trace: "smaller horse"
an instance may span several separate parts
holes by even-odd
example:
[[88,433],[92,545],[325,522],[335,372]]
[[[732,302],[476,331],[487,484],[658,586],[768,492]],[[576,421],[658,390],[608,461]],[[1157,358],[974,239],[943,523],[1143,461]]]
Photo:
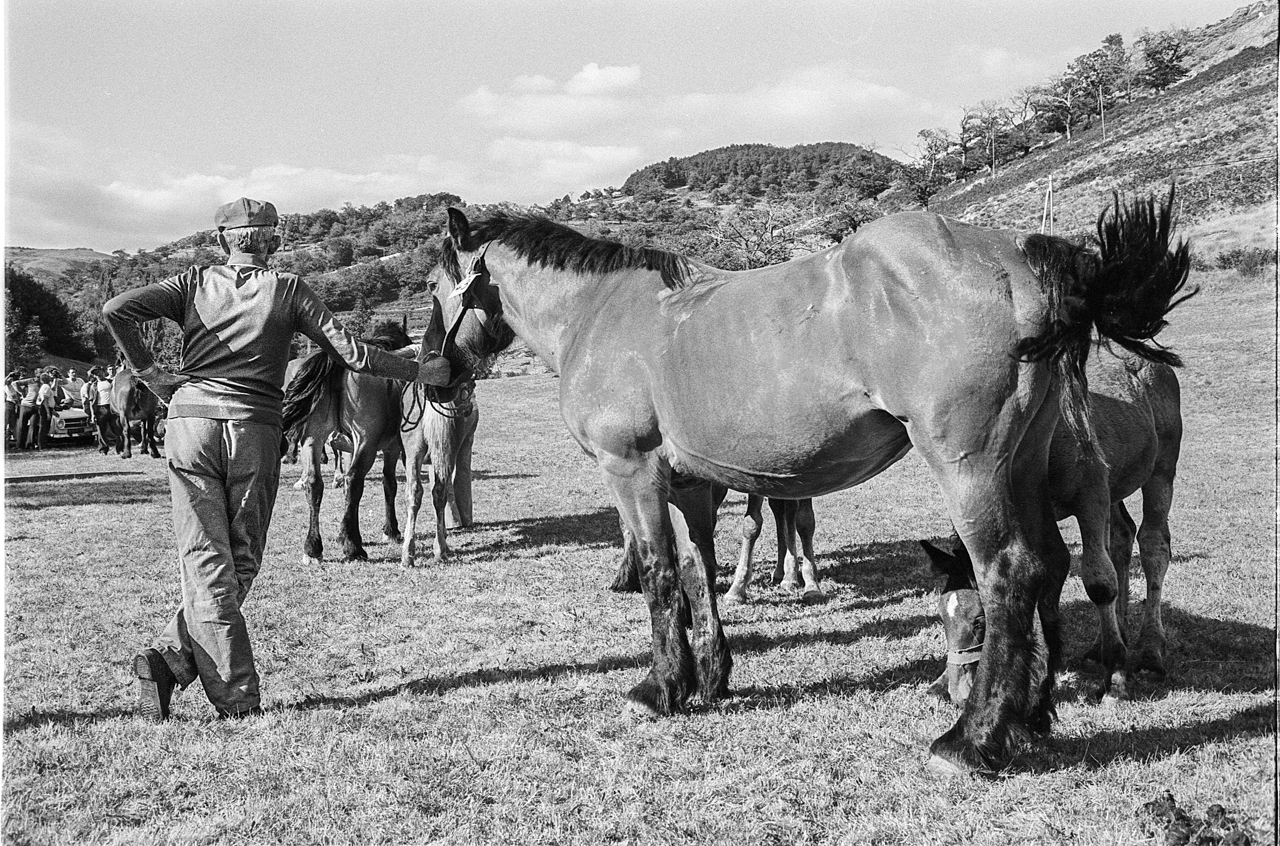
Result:
[[161,457],[156,445],[156,428],[160,407],[159,399],[120,358],[109,396],[109,404],[115,418],[109,425],[115,438],[116,452],[126,459],[132,458],[130,424],[136,420],[140,426],[140,449],[154,458]]
[[[1144,671],[1165,676],[1166,637],[1160,611],[1163,582],[1170,560],[1169,514],[1182,436],[1179,383],[1172,367],[1125,354],[1095,356],[1089,366],[1089,415],[1102,455],[1083,453],[1077,440],[1057,428],[1051,442],[1049,461],[1049,492],[1057,520],[1075,517],[1080,528],[1082,547],[1082,578],[1091,599],[1099,606],[1100,637],[1084,656],[1102,663],[1108,676],[1107,697],[1127,698],[1126,673]],[[948,643],[948,671],[933,684],[935,693],[945,687],[953,701],[964,703],[981,653],[985,622],[968,551],[955,537],[951,553],[922,540],[935,571],[948,580],[938,604]],[[1122,501],[1140,488],[1143,494],[1143,521],[1136,533],[1147,587],[1143,621],[1134,656],[1128,655],[1127,614],[1129,598],[1129,565],[1135,537],[1135,524]],[[1112,568],[1118,582],[1113,607],[1097,586]]]
[[[286,388],[283,414],[286,437],[305,448],[304,467],[310,510],[304,553],[309,564],[323,560],[323,545],[318,522],[324,487],[320,469],[320,451],[334,432],[348,433],[353,447],[345,492],[345,506],[339,536],[346,560],[368,560],[359,525],[359,504],[363,494],[365,478],[381,449],[383,456],[383,486],[385,509],[384,542],[397,544],[402,541],[395,514],[396,468],[401,452],[398,423],[400,419],[399,383],[378,377],[347,371],[321,349],[304,359]],[[383,321],[364,341],[388,350],[398,350],[412,343],[397,321]]]
[[[475,381],[463,382],[449,397],[416,383],[404,386],[401,402],[402,411],[401,428],[406,470],[406,484],[409,491],[401,559],[402,567],[415,567],[417,520],[423,497],[423,463],[430,461],[431,496],[436,518],[433,559],[439,564],[448,558],[447,527],[469,527],[473,522],[471,488],[471,456],[479,420],[479,410],[474,398]],[[429,352],[443,349],[448,335],[439,298],[432,297],[433,308],[418,355],[419,361],[424,361]],[[454,314],[460,321],[465,315]]]
[[[777,561],[772,577],[772,583],[788,589],[802,592],[802,600],[806,605],[818,604],[824,600],[814,560],[813,541],[815,522],[812,498],[796,500],[767,499],[774,517],[778,540]],[[742,526],[742,543],[738,564],[730,587],[724,596],[725,603],[746,603],[750,601],[747,592],[752,576],[752,560],[754,548],[762,529],[762,507],[764,496],[748,495],[747,509]]]
[[[774,515],[778,541],[777,562],[771,582],[789,589],[802,591],[802,602],[810,605],[822,602],[825,598],[821,590],[814,560],[813,541],[815,525],[812,499],[790,500],[768,498],[770,507]],[[743,520],[740,553],[732,584],[722,599],[727,604],[750,602],[747,590],[752,577],[754,547],[762,531],[762,508],[764,497],[748,493],[747,508]],[[617,574],[609,589],[615,592],[640,592],[638,564],[632,553],[629,531],[623,522],[624,549]],[[711,487],[712,509],[716,515],[728,493],[728,488],[713,483]]]

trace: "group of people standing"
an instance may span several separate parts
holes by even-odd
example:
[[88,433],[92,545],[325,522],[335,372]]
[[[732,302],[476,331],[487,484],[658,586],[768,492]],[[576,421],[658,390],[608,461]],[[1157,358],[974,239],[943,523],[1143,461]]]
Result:
[[69,368],[65,377],[56,367],[45,367],[33,375],[28,375],[26,368],[19,367],[6,375],[4,381],[6,421],[6,442],[21,450],[42,450],[47,448],[49,435],[55,412],[74,404],[83,408],[96,432],[99,451],[105,454],[116,436],[113,431],[113,413],[108,403],[115,367],[94,367],[89,369],[87,380],[80,377],[76,368]]

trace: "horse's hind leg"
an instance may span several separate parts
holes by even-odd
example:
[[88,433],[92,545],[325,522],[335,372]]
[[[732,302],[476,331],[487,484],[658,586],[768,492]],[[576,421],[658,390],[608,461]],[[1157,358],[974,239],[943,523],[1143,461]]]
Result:
[[399,440],[394,440],[383,450],[382,482],[384,496],[384,523],[382,531],[382,543],[401,545],[403,539],[399,528],[396,511],[397,480],[396,476],[397,466],[401,452]]
[[367,554],[364,548],[359,523],[359,508],[363,493],[366,477],[376,457],[377,444],[370,441],[355,441],[345,492],[345,506],[338,539],[343,545],[345,559],[349,561],[367,561]]
[[450,552],[447,541],[447,515],[448,511],[451,471],[451,462],[443,461],[434,456],[431,471],[432,489],[432,500],[436,522],[434,545],[434,557],[436,563],[442,563],[449,558]]
[[1105,697],[1123,699],[1128,697],[1127,680],[1127,651],[1118,619],[1118,600],[1120,594],[1116,568],[1107,551],[1112,536],[1109,526],[1112,509],[1106,468],[1098,458],[1085,471],[1085,482],[1073,508],[1081,534],[1082,546],[1082,579],[1086,593],[1094,604],[1099,617],[1099,658],[1104,670],[1104,687],[1101,692]]
[[799,553],[798,558],[799,572],[804,584],[802,600],[805,604],[817,604],[825,599],[819,583],[819,578],[815,562],[813,542],[816,525],[812,498],[796,501],[793,521],[794,531],[799,541]]
[[762,513],[763,497],[748,494],[747,505],[742,524],[742,541],[738,563],[730,587],[724,596],[725,604],[749,602],[748,590],[751,580],[752,563],[754,547],[762,531]]
[[791,590],[798,590],[801,586],[797,563],[795,529],[795,501],[769,498],[769,505],[774,517],[777,542],[777,560],[773,576],[773,582]]
[[151,457],[157,459],[161,457],[157,447],[156,424],[156,418],[153,416],[144,421],[145,435]]
[[1171,558],[1171,538],[1168,519],[1173,497],[1173,472],[1157,466],[1157,471],[1143,488],[1143,518],[1138,533],[1139,552],[1146,583],[1146,595],[1143,606],[1143,621],[1132,666],[1135,671],[1146,670],[1163,677],[1166,673],[1165,661],[1167,642],[1161,614],[1162,591],[1163,583]]

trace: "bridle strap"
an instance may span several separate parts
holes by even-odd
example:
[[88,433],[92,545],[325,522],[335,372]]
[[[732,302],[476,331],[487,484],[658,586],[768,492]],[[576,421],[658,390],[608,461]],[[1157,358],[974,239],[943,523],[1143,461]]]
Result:
[[978,663],[980,661],[984,644],[981,642],[972,646],[957,650],[951,651],[949,650],[947,654],[947,664],[961,666]]

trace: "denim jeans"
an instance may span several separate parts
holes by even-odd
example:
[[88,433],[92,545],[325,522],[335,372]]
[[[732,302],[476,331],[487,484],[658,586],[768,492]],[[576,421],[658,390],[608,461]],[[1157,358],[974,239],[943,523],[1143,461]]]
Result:
[[182,586],[182,605],[155,644],[184,688],[198,677],[210,701],[221,714],[237,713],[259,706],[259,681],[241,607],[259,570],[278,485],[280,469],[280,430],[277,425],[179,416],[168,420],[165,441],[171,488],[172,509]]

